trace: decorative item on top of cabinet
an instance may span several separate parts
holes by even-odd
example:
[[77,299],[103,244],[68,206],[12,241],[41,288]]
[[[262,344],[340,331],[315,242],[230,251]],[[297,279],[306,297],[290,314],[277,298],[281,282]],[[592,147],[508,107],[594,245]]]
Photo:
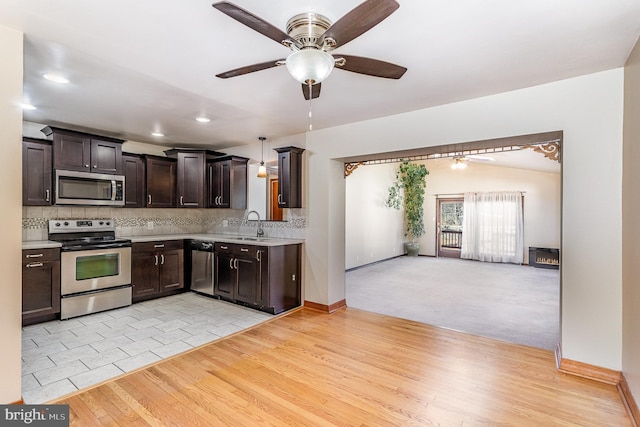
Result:
[[202,208],[206,207],[206,164],[207,160],[218,158],[226,154],[209,150],[184,149],[180,148],[178,149],[165,150],[165,154],[169,157],[177,159],[177,186],[176,203],[177,207],[181,207]]
[[53,168],[57,169],[101,173],[123,175],[122,156],[122,144],[124,140],[64,129],[49,126],[40,130],[46,135],[52,138],[53,144]]
[[247,168],[248,158],[236,156],[224,156],[207,162],[208,198],[208,207],[217,208],[246,209],[247,201]]
[[60,248],[49,248],[47,249],[31,249],[22,251],[22,324],[27,325],[55,319],[60,312]]
[[145,207],[146,202],[145,169],[145,162],[143,156],[138,154],[124,153],[123,152],[122,157],[125,180],[125,203],[124,207],[131,208],[138,208]]
[[47,206],[52,204],[52,153],[51,141],[39,139],[24,137],[22,148],[22,193],[23,205],[28,206]]
[[302,208],[302,162],[304,149],[291,146],[287,147],[274,148],[278,153],[278,179],[279,183],[278,192],[278,206],[281,208]]
[[145,160],[146,174],[146,189],[147,193],[146,200],[146,207],[161,208],[176,207],[176,160],[171,158],[151,155],[143,155]]
[[132,278],[132,301],[136,302],[168,295],[184,291],[184,240],[169,240],[167,241],[156,241],[132,244]]

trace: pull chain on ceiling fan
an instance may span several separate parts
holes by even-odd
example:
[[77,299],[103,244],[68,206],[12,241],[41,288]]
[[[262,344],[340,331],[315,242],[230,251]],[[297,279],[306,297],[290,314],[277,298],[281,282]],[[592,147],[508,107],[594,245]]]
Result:
[[[255,15],[230,2],[219,2],[212,5],[216,9],[263,35],[291,49],[292,53],[286,58],[250,65],[215,75],[220,78],[229,78],[267,69],[285,64],[292,77],[301,83],[304,97],[308,100],[319,97],[322,82],[330,75],[334,67],[344,70],[376,77],[395,79],[401,78],[407,69],[398,65],[374,59],[349,55],[334,56],[328,52],[340,47],[374,27],[398,9],[399,5],[395,0],[367,0],[333,23],[324,16],[314,13],[305,13],[294,16],[288,21],[286,33]],[[311,129],[311,107],[309,117],[309,124]]]

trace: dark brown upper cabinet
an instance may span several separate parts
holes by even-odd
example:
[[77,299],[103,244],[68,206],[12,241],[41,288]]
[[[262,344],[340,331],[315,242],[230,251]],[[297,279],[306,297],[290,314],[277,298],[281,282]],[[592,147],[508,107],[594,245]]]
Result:
[[181,149],[172,149],[165,151],[166,156],[177,159],[176,170],[176,185],[177,183],[176,203],[177,207],[192,208],[202,208],[206,207],[207,196],[206,165],[207,159],[212,159],[224,156],[224,153],[207,150]]
[[286,147],[275,148],[274,150],[278,152],[278,179],[279,183],[278,192],[278,206],[281,208],[302,208],[302,162],[304,149],[290,146]]
[[145,162],[143,156],[138,154],[123,153],[122,157],[125,180],[125,207],[130,208],[138,208],[145,207],[146,203],[145,166]]
[[144,155],[146,171],[146,207],[161,208],[176,207],[176,159],[150,155]]
[[246,209],[247,201],[247,170],[248,158],[236,156],[224,156],[207,162],[208,200],[208,207],[217,208]]
[[53,168],[57,169],[101,173],[123,175],[122,154],[122,146],[123,140],[64,129],[53,127],[46,127],[41,130],[48,137],[52,138],[53,150]]
[[51,141],[24,137],[23,139],[22,154],[22,179],[23,205],[28,206],[47,206],[52,204],[52,148]]

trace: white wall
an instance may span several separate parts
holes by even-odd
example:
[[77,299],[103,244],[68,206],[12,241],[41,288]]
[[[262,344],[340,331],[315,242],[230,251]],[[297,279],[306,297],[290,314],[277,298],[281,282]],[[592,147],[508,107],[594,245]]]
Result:
[[[421,255],[435,256],[437,248],[436,241],[437,194],[462,194],[466,192],[524,191],[524,231],[525,263],[528,262],[528,246],[560,248],[560,174],[510,168],[470,162],[465,170],[451,170],[449,160],[422,160],[429,171],[424,205],[425,233],[419,240]],[[393,182],[398,164],[376,164],[361,166],[346,178],[346,267],[351,268],[402,254],[404,238],[401,212],[384,206],[387,195],[387,189]]]
[[344,181],[338,159],[350,156],[560,130],[564,131],[563,158],[562,284],[562,349],[564,358],[617,370],[621,370],[621,224],[623,68],[607,71],[506,93],[450,104],[379,119],[310,132],[307,136],[308,164],[308,206],[306,299],[317,303],[330,305],[344,298],[344,236],[336,235],[345,220]]
[[346,186],[345,221],[345,235],[346,253],[345,263],[347,269],[394,257],[403,254],[404,231],[402,211],[387,207],[385,203],[389,188],[395,180],[395,174],[398,164],[387,163],[361,166],[345,179]]
[[0,404],[12,403],[21,400],[21,239],[22,192],[21,185],[22,113],[20,107],[22,96],[23,54],[23,33],[0,26],[0,50],[2,57],[0,64],[0,142],[2,146],[2,156],[0,160],[0,181],[4,183],[1,194],[3,206],[0,215],[2,223],[2,245],[0,245],[0,271],[2,275],[0,284],[2,295],[0,299],[0,339],[2,346],[0,353]]
[[636,402],[640,405],[640,248],[640,222],[638,221],[640,210],[640,148],[640,43],[637,43],[625,67],[624,146],[623,181],[623,277],[623,343],[622,370]]

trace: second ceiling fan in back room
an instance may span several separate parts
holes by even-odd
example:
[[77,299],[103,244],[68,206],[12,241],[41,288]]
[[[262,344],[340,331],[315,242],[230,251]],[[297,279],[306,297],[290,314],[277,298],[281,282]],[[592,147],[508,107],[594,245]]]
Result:
[[301,83],[304,97],[308,100],[316,98],[320,95],[321,82],[329,76],[335,66],[339,69],[382,78],[399,79],[407,71],[405,67],[375,59],[349,55],[333,55],[328,52],[344,45],[374,27],[398,9],[399,5],[395,0],[367,0],[333,23],[322,15],[311,12],[299,14],[288,20],[286,33],[255,15],[229,2],[213,3],[213,7],[250,28],[292,50],[288,57],[246,66],[218,74],[217,77],[224,78],[233,77],[267,69],[281,65],[285,65],[292,76]]

